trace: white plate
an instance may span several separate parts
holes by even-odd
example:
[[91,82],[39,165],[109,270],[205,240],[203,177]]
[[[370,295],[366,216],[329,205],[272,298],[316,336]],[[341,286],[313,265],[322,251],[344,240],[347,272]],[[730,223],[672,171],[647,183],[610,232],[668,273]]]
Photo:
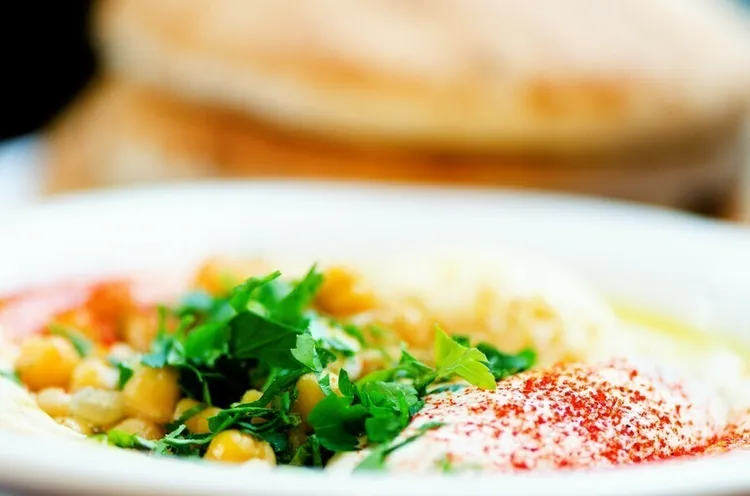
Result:
[[33,135],[22,137],[0,142],[0,215],[6,214],[12,209],[29,202],[38,197],[41,181],[41,173],[44,151],[43,141]]
[[[710,329],[722,329],[750,339],[750,234],[742,229],[659,210],[600,201],[524,193],[369,187],[315,183],[254,182],[153,188],[71,197],[32,207],[4,221],[0,245],[0,292],[60,277],[166,266],[183,266],[215,252],[307,254],[311,259],[351,253],[382,256],[397,252],[449,251],[472,248],[533,251],[559,260],[580,272],[609,297],[676,314],[686,320]],[[750,455],[737,453],[718,458],[588,473],[551,474],[542,476],[430,477],[389,477],[333,476],[292,469],[261,473],[168,460],[151,459],[116,450],[33,440],[0,433],[0,487],[74,494],[117,495],[346,495],[567,494],[571,495],[644,494],[717,494],[732,491],[750,491]]]

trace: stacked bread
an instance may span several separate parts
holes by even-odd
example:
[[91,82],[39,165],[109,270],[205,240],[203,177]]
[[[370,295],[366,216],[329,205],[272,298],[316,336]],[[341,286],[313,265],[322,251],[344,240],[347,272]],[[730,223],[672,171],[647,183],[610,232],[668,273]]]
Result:
[[561,189],[678,205],[724,196],[737,182],[741,159],[742,125],[750,98],[750,37],[747,19],[727,0],[253,0],[99,0],[92,20],[104,72],[50,130],[49,191],[201,177],[282,176],[428,181]]

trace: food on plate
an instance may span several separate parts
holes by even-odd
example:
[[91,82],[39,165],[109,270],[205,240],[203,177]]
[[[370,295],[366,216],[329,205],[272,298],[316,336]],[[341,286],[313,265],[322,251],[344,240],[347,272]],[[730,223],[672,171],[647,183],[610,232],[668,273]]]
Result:
[[746,48],[750,37],[744,13],[727,1],[667,0],[634,3],[628,0],[531,4],[522,0],[417,3],[265,0],[248,5],[238,1],[101,0],[93,21],[104,72],[52,129],[48,191],[205,176],[316,176],[472,183],[564,189],[698,208],[731,191],[740,166],[741,127],[750,95],[750,60]]
[[[684,352],[674,353],[676,338],[626,322],[592,290],[565,271],[542,261],[497,254],[468,263],[448,260],[392,260],[386,265],[366,261],[306,266],[295,261],[282,262],[283,274],[265,261],[217,258],[206,261],[187,282],[144,292],[135,278],[60,286],[69,303],[62,306],[54,287],[7,297],[0,307],[0,327],[3,331],[0,388],[0,428],[117,447],[154,456],[199,457],[206,461],[265,467],[284,465],[325,468],[332,471],[515,472],[592,469],[722,453],[750,448],[750,378],[745,354],[717,341],[712,348],[683,341]],[[24,327],[21,309],[34,309],[34,325]]]

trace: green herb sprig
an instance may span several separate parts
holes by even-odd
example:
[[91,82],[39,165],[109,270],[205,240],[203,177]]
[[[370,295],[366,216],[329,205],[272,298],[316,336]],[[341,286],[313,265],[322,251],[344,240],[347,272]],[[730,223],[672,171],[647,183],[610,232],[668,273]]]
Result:
[[[314,310],[314,299],[323,282],[323,276],[314,265],[298,282],[283,281],[279,271],[260,277],[252,277],[232,289],[224,297],[214,297],[202,292],[188,293],[175,308],[160,310],[160,329],[149,351],[141,360],[143,365],[156,368],[173,367],[179,371],[180,385],[186,396],[208,405],[221,407],[221,412],[208,420],[210,432],[206,434],[190,434],[184,423],[198,411],[190,411],[168,426],[169,433],[157,441],[148,441],[111,430],[107,443],[162,455],[199,457],[218,434],[229,429],[236,429],[267,441],[272,447],[280,464],[321,467],[336,453],[371,448],[372,452],[361,469],[381,467],[390,453],[440,425],[425,425],[414,435],[402,440],[397,439],[424,404],[426,396],[441,388],[455,386],[456,379],[483,389],[494,389],[498,380],[533,364],[534,354],[505,355],[486,343],[473,347],[460,338],[452,338],[436,325],[435,332],[433,366],[421,362],[403,348],[399,362],[387,369],[375,371],[353,382],[343,367],[334,388],[329,367],[334,361],[350,359],[358,352],[351,345],[335,338],[313,336],[312,327],[321,323],[340,329],[362,348],[368,347],[367,333],[352,324],[339,324]],[[304,374],[314,374],[325,396],[310,412],[304,424],[294,407],[298,394],[296,384]],[[123,388],[134,372],[132,363],[115,363],[119,371],[119,387]],[[247,403],[235,403],[249,388],[261,391],[260,399]],[[308,432],[307,440],[300,446],[290,442],[291,434],[303,428]],[[167,322],[179,322],[176,328],[168,329]]]

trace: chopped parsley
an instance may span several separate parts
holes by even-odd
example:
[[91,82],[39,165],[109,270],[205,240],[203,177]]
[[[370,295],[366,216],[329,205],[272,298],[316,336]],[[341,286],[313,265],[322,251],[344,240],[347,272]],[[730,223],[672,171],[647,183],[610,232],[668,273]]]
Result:
[[112,429],[106,433],[106,442],[111,445],[122,448],[144,450],[154,450],[156,447],[156,442],[146,440],[137,435],[133,434],[117,429]]
[[429,431],[445,425],[439,422],[431,422],[421,426],[417,429],[416,433],[398,442],[378,446],[354,469],[358,471],[367,470],[382,470],[385,466],[385,461],[390,454],[400,448],[416,440],[421,437]]
[[57,335],[68,339],[81,357],[86,357],[92,352],[94,345],[91,340],[86,337],[82,332],[69,326],[64,325],[57,323],[49,323],[48,328],[50,334]]
[[122,361],[119,361],[115,364],[119,373],[117,385],[118,390],[122,390],[125,386],[134,373],[132,366],[127,363]]
[[[522,372],[529,369],[535,365],[537,359],[537,355],[533,349],[527,348],[522,350],[516,354],[508,354],[500,351],[492,345],[485,342],[481,342],[476,345],[476,349],[485,355],[487,361],[487,365],[495,380],[501,380],[512,375]],[[453,336],[453,340],[465,346],[470,346],[470,339],[465,336]]]
[[[382,469],[389,454],[442,424],[427,423],[406,439],[401,435],[425,403],[425,397],[438,391],[469,385],[494,390],[497,380],[532,366],[535,357],[531,351],[509,356],[484,343],[473,348],[464,338],[452,338],[436,325],[431,364],[424,363],[403,348],[397,361],[388,359],[386,367],[353,380],[342,365],[365,349],[384,349],[386,340],[395,335],[376,325],[360,327],[347,323],[339,323],[315,310],[315,298],[323,283],[323,276],[314,265],[299,281],[283,281],[280,272],[250,278],[218,297],[199,291],[186,294],[174,308],[161,308],[159,329],[149,351],[139,359],[143,365],[155,368],[169,367],[177,370],[183,395],[201,402],[165,426],[167,434],[155,442],[114,429],[100,438],[108,444],[166,456],[201,457],[217,434],[233,428],[269,443],[279,463],[320,468],[336,453],[369,448],[370,454],[357,469]],[[296,407],[300,377],[312,375],[324,394],[304,420]],[[193,434],[184,423],[210,405],[221,411],[207,420],[209,433]],[[49,330],[69,338],[83,356],[91,352],[91,343],[74,330],[52,324]],[[121,361],[113,362],[119,372],[118,389],[122,389],[134,374],[135,363]],[[259,391],[252,402],[238,402],[249,389]]]
[[506,354],[501,352],[494,347],[486,343],[481,343],[477,345],[477,349],[483,353],[487,358],[489,368],[495,379],[500,380],[524,371],[532,367],[536,363],[537,355],[532,349],[525,349],[516,354]]
[[20,379],[15,371],[5,370],[0,370],[0,376],[18,384],[22,384],[21,380]]

